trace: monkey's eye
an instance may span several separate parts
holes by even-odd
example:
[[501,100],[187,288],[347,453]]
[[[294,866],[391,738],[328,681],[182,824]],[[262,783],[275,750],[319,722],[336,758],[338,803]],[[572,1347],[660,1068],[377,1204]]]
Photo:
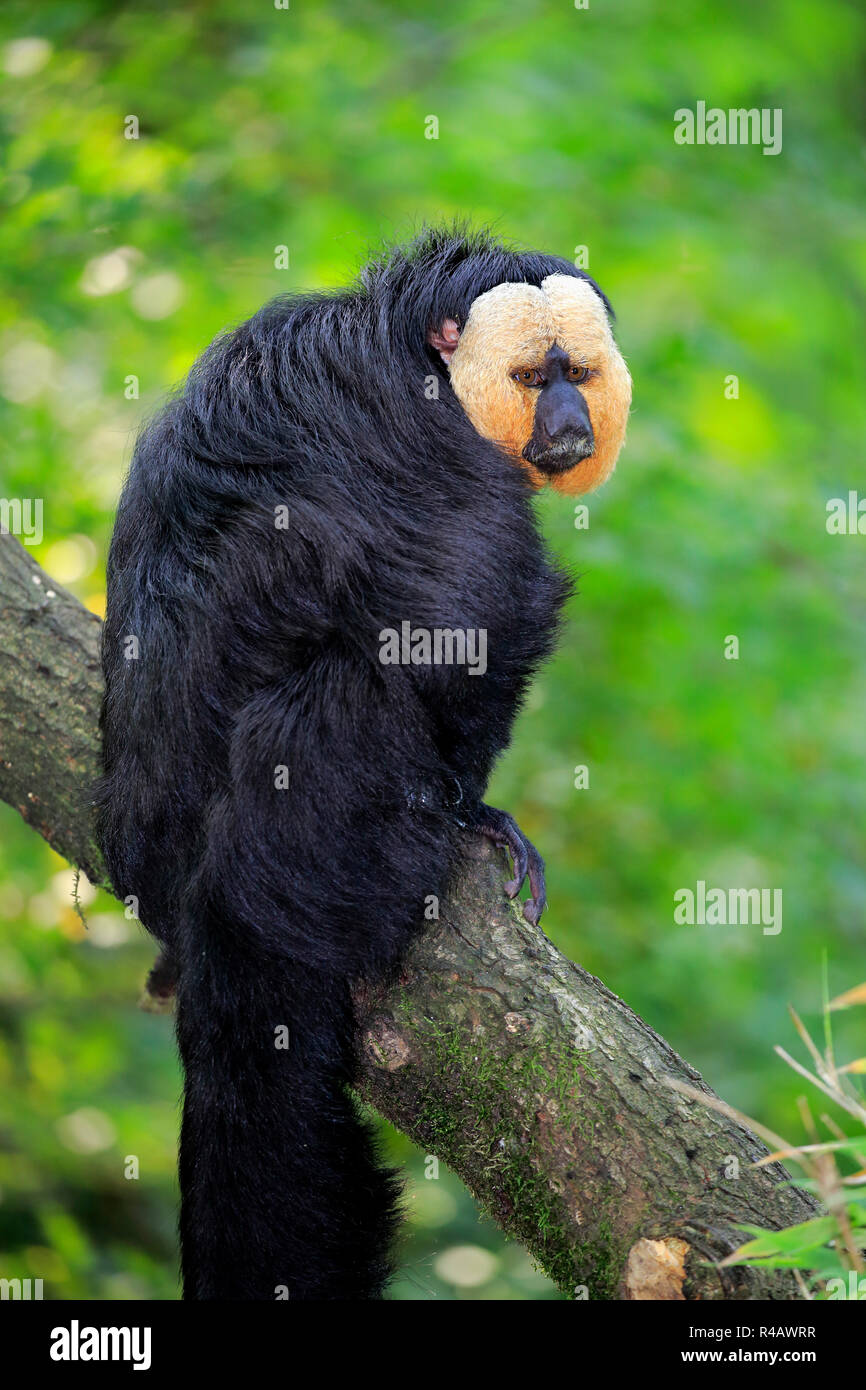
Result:
[[529,387],[538,387],[544,384],[544,379],[541,374],[537,369],[528,368],[521,369],[512,373],[512,377],[518,384]]
[[567,377],[571,382],[579,384],[586,381],[591,374],[589,368],[583,365],[573,365],[568,368]]

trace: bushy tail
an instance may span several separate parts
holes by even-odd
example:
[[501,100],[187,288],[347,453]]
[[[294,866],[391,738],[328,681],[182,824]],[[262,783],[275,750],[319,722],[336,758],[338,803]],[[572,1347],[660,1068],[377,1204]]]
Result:
[[396,1228],[398,1185],[393,1173],[377,1165],[372,1132],[359,1118],[346,1086],[351,1076],[354,1024],[348,983],[276,956],[247,938],[238,941],[225,923],[212,920],[187,926],[178,987],[178,1038],[186,1078],[180,1161],[182,1266],[185,1298],[201,1300],[352,1299],[379,1297],[389,1275],[388,1250]]

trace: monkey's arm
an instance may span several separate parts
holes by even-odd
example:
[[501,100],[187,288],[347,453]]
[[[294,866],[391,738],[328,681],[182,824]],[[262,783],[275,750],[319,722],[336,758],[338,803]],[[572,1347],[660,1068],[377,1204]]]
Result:
[[419,686],[430,711],[442,760],[452,773],[454,793],[451,797],[455,820],[464,829],[478,832],[509,852],[514,868],[514,878],[505,886],[509,897],[517,897],[528,877],[531,894],[523,909],[526,920],[536,925],[546,905],[544,862],[539,852],[509,813],[489,805],[484,798],[492,768],[499,754],[507,747],[523,690],[529,681],[533,662],[522,653],[515,653],[507,672],[494,664],[486,675],[469,676],[465,669],[448,668],[428,669],[419,679]]

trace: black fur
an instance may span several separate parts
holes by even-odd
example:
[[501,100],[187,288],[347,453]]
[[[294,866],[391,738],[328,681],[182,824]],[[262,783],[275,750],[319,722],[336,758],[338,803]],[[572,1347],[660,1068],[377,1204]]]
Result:
[[[350,993],[353,982],[391,973],[422,917],[424,898],[444,892],[461,835],[452,807],[459,778],[463,822],[482,822],[481,795],[531,675],[550,650],[568,583],[546,560],[522,470],[475,434],[425,336],[448,315],[462,322],[475,296],[506,280],[538,283],[550,273],[580,273],[559,258],[508,251],[489,237],[436,231],[368,266],[352,290],[278,300],[210,346],[179,395],[140,437],[120,503],[110,555],[104,647],[104,778],[98,794],[101,842],[117,893],[137,896],[142,920],[168,952],[167,975],[177,975],[179,1044],[186,1076],[180,1159],[182,1260],[186,1298],[207,1299],[331,1299],[379,1297],[387,1280],[396,1208],[396,1178],[378,1167],[371,1137],[349,1097],[355,1027]],[[465,666],[382,666],[378,633],[406,620],[415,626],[487,629],[488,674],[471,676]],[[275,789],[275,768],[289,767],[289,789]],[[289,1050],[275,1047],[275,1029],[289,1027]],[[439,400],[424,395],[429,375],[439,376]],[[275,507],[288,506],[288,530],[275,526]],[[138,659],[124,654],[128,634],[139,639]]]

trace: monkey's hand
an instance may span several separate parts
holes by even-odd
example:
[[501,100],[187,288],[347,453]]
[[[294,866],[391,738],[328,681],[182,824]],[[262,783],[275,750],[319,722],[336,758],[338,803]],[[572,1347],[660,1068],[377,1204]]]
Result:
[[481,833],[495,844],[508,850],[514,864],[514,878],[505,884],[505,892],[512,899],[517,897],[528,875],[531,895],[523,907],[523,916],[531,925],[536,925],[547,904],[543,860],[535,847],[524,835],[511,815],[479,801],[473,812],[464,810],[459,823]]

